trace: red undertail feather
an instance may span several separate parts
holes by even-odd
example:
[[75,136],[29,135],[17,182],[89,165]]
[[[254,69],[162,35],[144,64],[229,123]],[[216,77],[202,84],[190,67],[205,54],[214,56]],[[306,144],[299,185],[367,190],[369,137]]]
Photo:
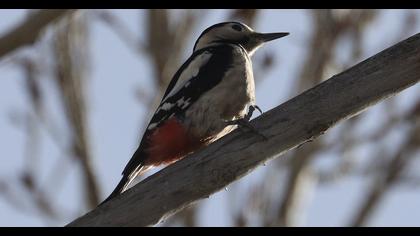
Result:
[[156,166],[162,164],[169,164],[183,157],[196,149],[201,145],[199,139],[195,139],[189,135],[182,125],[176,118],[170,118],[162,125],[153,132],[149,140],[150,147],[147,149],[148,155],[145,165],[152,165]]

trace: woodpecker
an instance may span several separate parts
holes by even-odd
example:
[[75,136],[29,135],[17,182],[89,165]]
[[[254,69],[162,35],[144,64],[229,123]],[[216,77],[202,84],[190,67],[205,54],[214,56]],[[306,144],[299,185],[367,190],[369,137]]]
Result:
[[160,103],[147,127],[139,146],[123,171],[121,180],[115,189],[103,203],[113,198],[125,190],[133,179],[152,167],[164,164],[170,164],[195,151],[211,143],[230,132],[238,126],[246,126],[255,108],[261,111],[255,103],[255,91],[251,57],[257,49],[266,42],[283,37],[290,33],[258,33],[245,24],[238,22],[223,22],[211,26],[203,31],[196,41],[191,55],[175,74],[169,84]]

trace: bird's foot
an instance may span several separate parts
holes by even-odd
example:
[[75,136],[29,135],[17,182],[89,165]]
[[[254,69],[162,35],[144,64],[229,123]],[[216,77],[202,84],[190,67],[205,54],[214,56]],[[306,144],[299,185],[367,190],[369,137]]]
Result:
[[255,105],[250,105],[249,108],[248,112],[245,116],[244,119],[248,121],[250,120],[252,116],[254,111],[257,109],[260,113],[261,114],[263,113],[261,109],[260,110],[259,106]]
[[262,112],[260,108],[256,105],[250,105],[249,108],[248,112],[245,116],[244,118],[228,121],[227,122],[228,125],[237,125],[241,128],[247,127],[245,128],[247,128],[255,134],[261,137],[265,140],[268,140],[268,138],[260,132],[252,125],[250,123],[250,118],[251,118],[253,113],[255,110],[256,108],[262,115]]

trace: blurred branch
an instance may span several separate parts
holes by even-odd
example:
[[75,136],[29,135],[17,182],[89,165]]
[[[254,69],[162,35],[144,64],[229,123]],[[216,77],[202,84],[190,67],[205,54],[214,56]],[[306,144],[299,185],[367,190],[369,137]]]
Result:
[[44,216],[46,216],[51,219],[57,219],[59,216],[59,211],[54,210],[51,202],[48,196],[42,190],[39,185],[39,180],[36,178],[39,165],[41,161],[39,157],[40,137],[39,127],[37,125],[36,120],[43,117],[43,106],[42,91],[40,86],[38,69],[35,60],[25,57],[16,59],[16,64],[20,65],[25,75],[25,87],[32,110],[23,115],[21,119],[24,120],[27,137],[24,147],[24,157],[26,158],[24,162],[24,167],[21,173],[17,173],[18,177],[18,184],[9,183],[6,189],[10,192],[7,196],[12,200],[11,196],[19,187],[23,188],[25,194],[20,193],[16,195],[10,203],[15,206],[19,205],[22,210],[31,210],[23,204],[25,197],[28,197],[32,202],[36,210]]
[[390,96],[394,95],[404,89],[417,83],[420,79],[417,75],[420,71],[420,34],[417,34],[395,45],[343,72],[262,115],[250,123],[266,136],[268,140],[262,141],[260,137],[250,132],[244,133],[240,130],[234,131],[206,148],[183,159],[167,167],[146,179],[114,199],[72,222],[67,226],[143,226],[155,224],[194,202],[218,191],[245,175],[268,160],[276,157],[289,150],[314,139],[339,122],[358,114],[367,108]]
[[[338,10],[324,9],[318,10],[311,10],[314,23],[314,32],[310,41],[310,47],[300,77],[301,78],[296,89],[297,91],[301,91],[310,87],[318,83],[325,77],[324,74],[328,64],[332,61],[334,54],[334,48],[340,36],[349,31],[358,32],[371,20],[374,15],[375,11],[370,9],[366,10],[349,10],[345,13],[337,13]],[[356,54],[360,54],[360,52],[355,52]]]
[[[147,33],[148,36],[147,41],[147,51],[151,57],[155,67],[155,74],[157,89],[158,89],[161,94],[166,87],[180,63],[180,59],[188,39],[195,25],[199,22],[199,17],[192,11],[187,11],[177,24],[170,21],[169,11],[161,9],[157,10],[148,10]],[[161,96],[155,96],[159,98]]]
[[419,19],[419,14],[418,9],[406,9],[404,13],[404,17],[400,31],[394,34],[393,40],[398,41],[406,37],[407,37],[414,32],[418,23]]
[[[365,225],[369,217],[378,206],[385,195],[394,185],[400,177],[412,158],[414,158],[416,149],[418,150],[420,146],[420,115],[412,118],[418,119],[413,124],[411,129],[409,129],[409,133],[406,138],[405,142],[401,145],[396,153],[387,164],[384,171],[378,174],[369,188],[370,190],[360,205],[351,222],[351,226],[361,226]],[[382,149],[375,158],[388,155],[386,151]]]
[[302,191],[302,187],[305,186],[306,179],[310,170],[310,166],[309,164],[312,159],[312,155],[319,149],[320,145],[319,139],[313,142],[309,143],[298,149],[296,151],[290,159],[290,170],[288,180],[286,184],[284,194],[279,210],[277,218],[273,221],[266,223],[269,226],[290,226],[294,225],[293,220],[291,216],[295,213],[299,205],[298,199],[301,195]]
[[[317,84],[325,78],[327,69],[329,65],[334,60],[334,50],[335,46],[342,35],[347,32],[359,32],[371,17],[374,11],[370,10],[344,10],[345,12],[339,10],[323,9],[321,10],[311,10],[314,24],[314,31],[310,40],[310,47],[305,60],[294,91],[302,91]],[[297,150],[291,154],[289,163],[290,169],[289,175],[279,209],[277,219],[266,219],[265,225],[276,225],[289,226],[293,225],[293,216],[299,204],[298,201],[299,194],[305,195],[300,191],[306,182],[307,172],[310,170],[309,165],[313,160],[314,154],[318,152],[324,146],[320,139],[308,144],[303,148]]]
[[66,14],[73,12],[74,10],[67,9],[53,10],[50,9],[46,10],[39,10],[34,13],[30,14],[22,23],[10,31],[0,38],[0,58],[1,58],[17,49],[17,48],[31,44],[35,42],[44,28],[46,28],[48,25],[61,17]]
[[[405,133],[405,138],[414,138],[417,136],[410,135],[411,131],[407,132],[404,131],[399,128],[407,125],[411,126],[418,122],[416,117],[420,117],[420,98],[418,101],[409,112],[399,113],[395,113],[395,107],[390,107],[390,105],[395,106],[395,99],[390,99],[383,103],[388,106],[384,109],[385,114],[380,114],[387,118],[380,128],[372,131],[368,134],[357,136],[351,133],[353,125],[348,122],[354,123],[356,116],[344,124],[344,125],[348,126],[341,132],[337,142],[332,142],[324,144],[322,151],[332,150],[336,150],[337,153],[348,153],[355,147],[368,144],[375,150],[382,149],[382,153],[375,155],[369,159],[373,159],[369,163],[365,163],[361,166],[357,167],[354,162],[354,157],[350,155],[344,155],[340,163],[329,171],[318,171],[319,182],[323,184],[335,181],[339,178],[346,176],[344,175],[363,176],[372,176],[381,178],[388,173],[387,164],[383,164],[391,158],[388,152],[384,150],[384,144],[380,142],[393,131],[398,129]],[[398,178],[398,183],[400,184],[413,186],[419,183],[416,176],[405,175],[401,173]],[[420,147],[420,141],[417,141],[417,146]],[[383,196],[377,196],[376,199],[379,199]]]
[[229,18],[233,20],[238,20],[238,18],[241,22],[246,24],[252,28],[253,28],[254,25],[256,21],[257,17],[260,12],[260,10],[258,9],[235,9],[237,10],[232,10],[232,11]]
[[125,42],[130,49],[137,53],[147,53],[147,49],[143,42],[135,36],[133,32],[131,32],[129,28],[117,17],[110,11],[108,10],[98,10],[93,12],[95,16],[112,29],[121,40]]
[[[95,207],[99,202],[99,189],[95,176],[93,167],[91,165],[91,156],[88,142],[86,104],[86,97],[84,92],[86,77],[83,72],[86,68],[87,60],[87,26],[83,19],[74,17],[72,18],[67,18],[65,23],[62,28],[58,29],[55,36],[54,46],[54,50],[56,61],[56,66],[55,70],[58,87],[69,124],[71,128],[71,138],[72,156],[76,157],[80,161],[84,177],[84,181],[86,200],[89,208]],[[82,15],[77,17],[84,17]]]

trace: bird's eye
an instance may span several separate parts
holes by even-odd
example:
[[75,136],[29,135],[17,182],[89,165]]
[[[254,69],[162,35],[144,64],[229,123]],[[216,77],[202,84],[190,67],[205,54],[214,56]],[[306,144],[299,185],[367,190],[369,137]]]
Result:
[[242,27],[238,25],[232,25],[232,29],[236,30],[237,31],[242,31]]

